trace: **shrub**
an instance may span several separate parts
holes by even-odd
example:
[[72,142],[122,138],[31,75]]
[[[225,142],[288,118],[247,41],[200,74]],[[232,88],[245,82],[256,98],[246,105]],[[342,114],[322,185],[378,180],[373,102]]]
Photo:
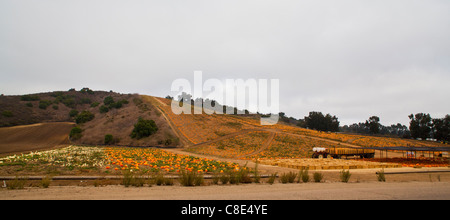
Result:
[[165,178],[164,180],[164,184],[168,186],[172,186],[174,183],[173,179],[171,178]]
[[133,173],[128,170],[127,170],[123,172],[122,186],[123,185],[126,187],[133,186],[137,187],[141,187],[146,183],[146,179],[144,176],[140,175],[133,175]]
[[381,170],[376,173],[378,181],[380,182],[384,182],[386,181],[385,176],[384,169]]
[[69,136],[72,140],[76,140],[82,137],[82,129],[79,127],[75,127],[73,128],[72,128],[70,133]]
[[92,95],[93,93],[94,95],[94,91],[89,88],[85,87],[86,88],[83,88],[79,91],[82,93],[87,93]]
[[6,110],[5,109],[2,113],[2,116],[7,117],[12,117],[13,115],[12,111]]
[[313,175],[314,182],[319,183],[317,182],[321,182],[323,178],[323,174],[321,173],[315,172]]
[[52,107],[54,110],[58,110],[59,108],[59,106],[57,105],[53,105]]
[[50,105],[52,104],[52,101],[48,100],[41,100],[39,103],[39,108],[41,109],[45,109]]
[[118,109],[122,107],[124,104],[128,104],[129,102],[125,99],[123,99],[111,105],[110,106]]
[[26,185],[27,178],[21,178],[16,176],[14,180],[9,181],[8,185],[7,186],[8,189],[24,189],[25,183]]
[[290,172],[288,173],[283,173],[280,178],[281,183],[285,184],[288,183],[294,183],[295,180],[297,176],[298,175],[294,172]]
[[156,174],[154,178],[155,184],[159,186],[164,184],[165,182],[165,178],[163,174],[161,173],[157,173],[159,174]]
[[135,175],[132,180],[132,185],[136,187],[142,187],[146,182],[146,178],[144,176],[140,175]]
[[201,174],[199,174],[195,171],[187,172],[182,170],[179,181],[182,186],[198,186],[202,185],[204,181],[203,179],[203,175]]
[[108,144],[113,144],[115,143],[114,138],[112,134],[106,134],[104,138],[104,143],[110,145]]
[[141,105],[143,103],[142,99],[138,98],[133,98],[133,103],[137,106]]
[[230,176],[227,174],[221,174],[221,176],[219,178],[222,184],[224,184],[224,185],[228,183],[229,181],[230,183]]
[[84,123],[90,121],[95,118],[94,114],[88,111],[85,111],[81,112],[78,116],[77,115],[75,119],[77,124]]
[[70,97],[68,99],[66,96],[66,98],[62,100],[62,103],[68,107],[71,108],[75,108],[77,103],[76,103],[75,99]]
[[172,143],[172,139],[169,138],[165,140],[164,144],[167,146],[171,145]]
[[77,116],[79,112],[77,110],[73,109],[69,112],[69,117],[76,117]]
[[310,179],[309,174],[309,167],[305,168],[307,169],[302,168],[299,173],[299,178],[298,182],[300,182],[300,180],[305,183],[308,182],[309,182]]
[[95,107],[96,107],[101,103],[97,102],[93,102],[90,106],[94,108]]
[[250,171],[246,168],[247,164],[243,167],[244,168],[237,170],[239,171],[233,170],[234,171],[230,171],[226,174],[229,176],[229,180],[230,184],[251,183],[252,181],[252,179],[249,174],[250,174]]
[[131,172],[130,171],[127,171],[123,172],[122,186],[123,184],[125,187],[129,187],[132,183],[133,179],[133,176]]
[[256,159],[255,163],[254,174],[254,182],[256,183],[260,183],[260,179],[261,179],[260,175],[258,171],[258,162]]
[[174,183],[173,179],[164,177],[163,173],[158,172],[156,175],[154,175],[153,179],[155,184],[159,186],[164,185],[173,185]]
[[271,174],[267,182],[268,183],[271,185],[273,184],[277,176],[277,173],[273,174]]
[[110,110],[109,109],[107,106],[103,105],[101,107],[100,105],[99,111],[100,109],[100,113],[106,113]]
[[71,108],[75,108],[75,107],[77,103],[74,98],[76,98],[72,95],[69,95],[65,94],[62,92],[54,92],[54,93],[50,95],[53,97],[55,97],[54,103],[56,104],[58,103],[62,103],[68,107]]
[[115,102],[109,105],[110,108],[114,108],[118,109],[122,107],[123,103],[122,105],[122,102]]
[[217,185],[218,184],[220,180],[220,176],[218,172],[214,172],[212,176],[212,181],[214,185]]
[[131,136],[131,138],[139,139],[150,136],[151,135],[157,132],[158,128],[156,124],[153,120],[145,120],[141,118],[139,118],[137,123],[134,126],[134,128],[130,136]]
[[106,134],[104,138],[104,143],[107,144],[111,144],[113,141],[113,135],[109,134]]
[[33,107],[33,104],[30,102],[29,102],[25,104],[27,107]]
[[40,109],[44,109],[44,110],[49,106],[44,103],[39,103],[39,107]]
[[284,184],[288,183],[288,177],[286,173],[284,173],[280,176],[280,180],[279,181]]
[[41,186],[44,188],[48,188],[52,180],[53,179],[49,176],[44,176],[46,177],[42,178],[41,182]]
[[120,103],[125,104],[129,104],[129,101],[125,99],[123,99],[119,101]]
[[114,103],[115,102],[113,98],[114,97],[108,96],[104,98],[104,101],[103,101],[106,106],[108,106]]
[[64,96],[64,92],[60,91],[54,91],[56,92],[52,92],[50,95],[50,96],[55,97],[60,97]]
[[343,170],[340,172],[340,176],[341,182],[343,182],[347,183],[349,180],[351,176],[350,172],[348,169],[347,171]]
[[24,95],[22,96],[21,97],[21,101],[39,101],[40,99],[40,97],[36,95]]
[[249,174],[250,172],[246,169],[242,169],[238,171],[237,174],[238,179],[238,183],[243,183],[245,184],[252,183],[252,179]]

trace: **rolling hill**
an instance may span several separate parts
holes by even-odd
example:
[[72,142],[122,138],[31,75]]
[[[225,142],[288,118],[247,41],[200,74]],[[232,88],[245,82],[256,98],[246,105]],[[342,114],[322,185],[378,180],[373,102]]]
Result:
[[359,135],[328,132],[322,132],[289,125],[280,121],[278,124],[270,126],[261,126],[258,117],[252,117],[235,115],[217,114],[207,115],[209,114],[181,114],[177,115],[171,112],[171,100],[162,98],[152,97],[154,106],[161,110],[170,123],[175,129],[178,134],[185,142],[186,150],[194,153],[229,158],[251,159],[262,158],[303,158],[311,156],[313,147],[337,148],[360,147],[379,147],[386,148],[398,146],[434,147],[443,146],[440,143],[397,138],[373,136]]
[[[171,100],[152,96],[133,94],[122,94],[111,92],[95,91],[85,88],[79,91],[53,92],[27,95],[23,96],[0,96],[0,125],[8,128],[0,129],[0,135],[3,148],[8,144],[8,137],[14,134],[12,125],[27,125],[40,122],[39,126],[34,126],[34,133],[29,130],[20,132],[24,135],[17,139],[27,140],[29,144],[50,143],[59,144],[64,142],[50,142],[53,138],[51,134],[53,122],[63,122],[65,126],[82,128],[81,137],[69,140],[71,144],[100,145],[105,143],[105,135],[110,134],[113,138],[114,145],[137,146],[179,146],[192,153],[228,158],[252,159],[259,158],[300,158],[311,157],[313,147],[379,147],[406,146],[431,147],[440,146],[438,143],[406,139],[322,132],[301,128],[280,122],[271,126],[261,126],[258,115],[196,114],[184,114],[176,115],[171,110]],[[139,118],[154,121],[158,128],[156,133],[140,140],[129,137],[135,125]],[[70,130],[65,128],[55,132],[55,136],[62,137],[62,133],[68,136]],[[49,132],[44,135],[37,133],[43,125],[43,130]],[[88,117],[79,117],[88,111]],[[2,150],[8,152],[13,150]]]
[[[0,127],[6,127],[37,124],[43,125],[50,124],[54,122],[61,122],[70,123],[70,129],[63,129],[67,138],[72,127],[79,126],[82,130],[81,137],[77,139],[72,138],[70,141],[74,144],[94,145],[105,144],[105,134],[111,134],[114,138],[115,144],[120,145],[146,146],[165,145],[175,146],[179,144],[178,138],[160,112],[152,106],[152,104],[143,100],[141,96],[137,94],[121,94],[113,92],[97,91],[93,91],[87,88],[83,88],[82,90],[78,91],[73,90],[42,93],[17,96],[0,96]],[[150,137],[144,138],[138,140],[130,137],[132,131],[139,118],[147,120],[154,120],[159,130]],[[84,118],[79,117],[84,112],[88,112],[93,115],[91,120],[84,121]],[[39,133],[28,133],[27,137],[22,137],[34,141]],[[7,129],[2,129],[0,132],[4,132],[3,137],[7,137],[11,133],[5,133]],[[42,136],[42,139],[48,139],[51,135]],[[1,144],[6,143],[6,139],[1,138]]]

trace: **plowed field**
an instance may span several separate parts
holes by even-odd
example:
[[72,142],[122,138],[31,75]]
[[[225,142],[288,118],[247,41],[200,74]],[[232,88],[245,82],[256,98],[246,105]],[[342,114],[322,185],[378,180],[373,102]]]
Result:
[[42,123],[30,125],[19,126],[0,128],[0,154],[4,154],[33,151],[45,149],[54,147],[60,145],[68,144],[68,138],[70,131],[74,124],[66,122],[56,122],[52,123]]

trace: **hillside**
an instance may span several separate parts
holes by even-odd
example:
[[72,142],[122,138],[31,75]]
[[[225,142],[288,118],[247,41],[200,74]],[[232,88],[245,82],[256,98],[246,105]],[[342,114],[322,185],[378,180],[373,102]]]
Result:
[[63,122],[54,122],[52,123],[43,123],[30,125],[26,125],[10,127],[6,127],[0,128],[0,154],[14,153],[21,152],[33,151],[50,148],[53,148],[59,145],[69,144],[68,136],[67,134],[69,133],[74,124],[75,123]]
[[[94,107],[98,102],[97,106],[103,103],[103,99],[107,96],[112,95],[116,97],[121,95],[117,93],[100,91],[93,91],[87,88],[79,91],[60,91],[14,96],[0,96],[0,123],[0,127],[6,127],[18,125],[25,125],[46,122],[70,122],[75,121],[69,116],[69,112],[73,109],[80,111],[88,109],[93,105]],[[11,115],[5,115],[4,112],[11,112]]]
[[[101,145],[105,143],[105,135],[112,135],[112,145],[139,146],[179,146],[190,152],[200,154],[229,158],[253,159],[258,158],[300,158],[311,157],[313,147],[384,147],[403,146],[434,147],[442,145],[434,142],[395,138],[323,132],[288,125],[281,122],[272,126],[262,126],[258,116],[247,115],[207,114],[184,114],[176,115],[171,110],[171,99],[135,94],[121,94],[112,92],[94,91],[86,88],[79,91],[54,92],[34,94],[23,96],[0,96],[0,126],[23,125],[39,123],[62,122],[73,123],[69,126],[76,126],[82,129],[81,135],[70,139],[72,144]],[[130,136],[139,118],[154,121],[158,128],[156,133],[141,139],[131,138]],[[24,136],[24,140],[40,142],[35,139],[39,133],[28,133],[28,137]],[[87,112],[89,117],[79,117]],[[68,137],[69,131],[64,130]]]
[[[83,136],[78,140],[73,141],[74,143],[87,144],[104,144],[104,138],[106,134],[110,134],[114,137],[116,145],[147,146],[163,146],[168,145],[173,146],[177,146],[179,143],[177,136],[171,129],[167,122],[161,114],[151,103],[147,102],[140,95],[128,95],[130,96],[125,98],[130,102],[119,109],[113,109],[105,113],[101,113],[97,107],[89,110],[95,114],[95,118],[91,121],[84,123],[80,126],[83,130]],[[159,130],[154,134],[148,137],[137,140],[130,137],[135,124],[139,118],[156,121],[155,122]],[[120,96],[115,99],[121,98]]]
[[[68,122],[72,123],[71,127],[77,126],[82,129],[81,137],[77,139],[72,139],[70,143],[91,145],[104,144],[105,134],[111,134],[114,138],[114,144],[123,145],[145,146],[166,145],[176,146],[179,142],[176,136],[172,131],[164,118],[150,103],[143,101],[140,95],[134,94],[121,94],[113,92],[97,91],[93,91],[87,88],[77,91],[73,90],[42,93],[19,96],[0,96],[0,127],[8,127],[20,125],[27,125],[39,123],[60,122]],[[150,120],[154,120],[158,128],[157,132],[149,137],[138,140],[129,137],[135,125],[139,118]],[[90,112],[93,116],[92,120],[75,124],[78,116],[84,111]],[[65,130],[67,137],[70,132],[70,130]],[[32,132],[29,136],[35,136]]]
[[210,115],[206,114],[183,114],[177,115],[171,112],[171,100],[162,98],[151,97],[153,105],[158,107],[164,114],[176,131],[180,138],[184,140],[186,151],[201,154],[229,158],[253,159],[260,158],[300,158],[311,157],[313,147],[337,148],[354,147],[383,147],[387,148],[397,146],[435,147],[442,146],[440,143],[407,139],[384,137],[378,137],[362,135],[355,135],[327,132],[323,132],[301,128],[296,126],[291,126],[282,122],[272,126],[261,126],[258,117],[245,117],[237,115],[215,114]]

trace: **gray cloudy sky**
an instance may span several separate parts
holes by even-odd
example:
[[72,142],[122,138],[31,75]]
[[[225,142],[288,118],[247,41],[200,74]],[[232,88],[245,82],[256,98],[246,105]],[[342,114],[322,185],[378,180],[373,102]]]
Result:
[[11,95],[87,87],[97,90],[112,90],[127,93],[137,93],[161,96],[169,94],[172,81],[178,78],[193,79],[194,70],[203,70],[203,78],[233,79],[266,78],[276,78],[280,80],[280,110],[293,117],[302,118],[310,111],[320,111],[338,116],[342,125],[366,120],[373,115],[379,116],[383,125],[400,122],[406,125],[409,121],[407,114],[423,112],[429,113],[434,117],[442,117],[450,112],[450,0],[317,0],[303,1],[275,0],[271,1],[257,0],[144,0],[140,1],[134,0],[71,0],[0,0],[0,93]]

